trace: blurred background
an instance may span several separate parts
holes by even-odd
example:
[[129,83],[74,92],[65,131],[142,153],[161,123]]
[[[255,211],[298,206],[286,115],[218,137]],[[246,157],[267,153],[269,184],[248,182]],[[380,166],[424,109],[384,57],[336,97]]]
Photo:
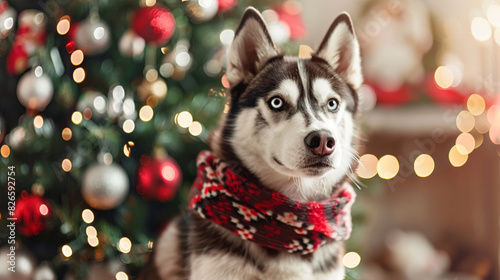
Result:
[[[343,259],[349,279],[383,280],[426,279],[499,280],[500,215],[500,2],[493,0],[395,0],[309,1],[189,0],[78,0],[0,1],[0,182],[4,193],[0,197],[0,279],[133,279],[147,259],[158,233],[172,217],[186,210],[187,195],[196,173],[195,159],[198,152],[205,148],[208,135],[226,109],[228,80],[224,77],[226,53],[243,10],[250,4],[261,10],[274,40],[287,53],[307,58],[319,44],[331,22],[343,10],[352,15],[362,52],[365,83],[361,89],[362,101],[360,160],[357,204],[353,208],[354,230]],[[16,273],[8,271],[15,253]],[[14,218],[16,227],[7,227]]]

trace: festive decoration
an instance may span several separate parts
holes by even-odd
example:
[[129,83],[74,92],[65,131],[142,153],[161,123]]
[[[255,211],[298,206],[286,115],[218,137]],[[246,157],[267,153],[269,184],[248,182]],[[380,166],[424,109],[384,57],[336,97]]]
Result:
[[84,117],[93,117],[94,119],[98,119],[104,117],[107,111],[107,99],[102,93],[95,91],[86,91],[80,98],[77,103],[77,110],[84,113]]
[[74,39],[75,43],[78,48],[82,49],[85,55],[93,55],[100,54],[104,52],[109,48],[111,36],[110,32],[109,27],[106,22],[102,21],[98,16],[92,16],[79,23],[74,34]]
[[386,89],[377,83],[370,81],[365,81],[365,84],[372,89],[375,93],[376,97],[376,101],[380,104],[395,105],[399,105],[411,102],[415,99],[412,89],[409,85],[404,85],[400,88],[394,89]]
[[238,1],[236,0],[218,0],[218,9],[220,12],[224,12],[233,8],[237,5]]
[[21,104],[28,109],[38,111],[43,111],[52,99],[53,91],[53,85],[51,80],[49,76],[43,72],[42,67],[38,66],[23,75],[19,81],[17,88],[17,96]]
[[159,45],[165,44],[171,37],[175,28],[175,20],[171,12],[167,8],[160,4],[157,4],[151,7],[139,7],[134,13],[132,17],[132,29],[147,42]]
[[48,263],[44,263],[42,264],[36,268],[35,272],[34,270],[33,280],[56,280],[57,278],[56,274],[54,272]]
[[46,21],[44,14],[37,10],[28,9],[20,13],[19,18],[19,27],[12,47],[7,57],[7,70],[9,74],[20,74],[29,68],[28,61],[29,57],[34,54],[36,50],[44,45],[46,40],[46,33],[45,29]]
[[146,76],[139,85],[137,89],[137,94],[140,99],[143,103],[154,107],[163,101],[167,94],[167,85],[163,79],[158,77],[158,73],[152,69],[149,75],[147,73]]
[[103,164],[95,164],[89,167],[85,172],[82,178],[82,195],[85,201],[93,208],[103,210],[107,210],[115,208],[124,201],[129,189],[129,181],[126,173],[121,166],[115,163],[109,165]]
[[209,20],[213,18],[217,13],[219,6],[218,0],[190,0],[186,6],[186,12],[193,22],[197,23],[201,23]]
[[284,22],[288,25],[290,33],[290,39],[295,40],[299,40],[303,38],[306,34],[305,25],[301,15],[302,10],[302,6],[300,2],[295,0],[288,0],[282,5],[273,9],[277,14],[280,22]]
[[18,231],[22,234],[28,236],[32,236],[40,234],[46,227],[46,221],[51,212],[48,204],[44,198],[36,195],[30,195],[26,194],[26,196],[23,196],[16,200],[16,207],[15,211],[14,216],[17,220],[16,226]]
[[17,15],[14,9],[10,7],[7,1],[0,1],[0,39],[6,38],[9,34],[13,27],[17,17]]
[[462,93],[456,88],[451,87],[444,89],[437,85],[435,79],[430,75],[425,81],[425,91],[430,98],[436,103],[449,104],[464,104],[468,97],[466,93]]
[[[359,30],[357,33],[363,55],[363,68],[366,80],[371,81],[373,87],[381,90],[384,94],[377,94],[378,100],[381,104],[387,99],[401,102],[409,100],[406,85],[420,82],[424,77],[424,70],[422,66],[422,58],[432,45],[433,39],[430,18],[428,8],[420,1],[407,1],[392,5],[390,0],[377,1],[373,0],[367,3],[366,13],[362,14],[357,26]],[[384,14],[383,22],[374,21],[374,15]],[[375,23],[379,31],[371,32]],[[399,92],[404,96],[398,98],[393,96]],[[383,95],[390,95],[390,98],[384,98]]]
[[127,56],[132,56],[134,57],[142,53],[143,53],[146,43],[144,39],[140,36],[136,34],[133,30],[127,30],[122,36],[119,42],[119,49],[122,55]]
[[211,221],[238,235],[244,240],[248,240],[265,247],[275,250],[293,253],[307,254],[315,251],[321,246],[329,242],[344,240],[349,238],[352,228],[350,210],[356,196],[353,189],[349,183],[338,186],[337,191],[326,201],[302,203],[291,199],[282,194],[254,184],[236,173],[224,162],[206,150],[199,154],[197,161],[198,169],[198,175],[191,192],[190,207],[203,218]]
[[19,150],[25,145],[27,137],[26,132],[26,131],[22,126],[18,126],[11,130],[9,134],[7,134],[5,138],[6,142],[11,148],[15,150]]
[[137,174],[138,183],[136,188],[138,193],[142,195],[146,199],[156,201],[156,200],[165,201],[172,199],[180,185],[182,180],[182,176],[181,171],[177,163],[171,158],[167,158],[165,159],[154,159],[153,161],[146,165],[139,167]]
[[12,251],[10,245],[0,248],[0,279],[7,280],[31,280],[35,270],[36,266],[36,259],[30,252],[25,249],[16,248],[16,250]]

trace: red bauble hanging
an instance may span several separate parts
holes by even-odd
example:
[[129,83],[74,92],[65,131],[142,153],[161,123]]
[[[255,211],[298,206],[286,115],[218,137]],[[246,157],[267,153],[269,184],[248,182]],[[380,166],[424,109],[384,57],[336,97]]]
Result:
[[369,86],[375,91],[377,102],[378,104],[391,105],[401,105],[412,102],[415,98],[415,97],[410,86],[405,84],[399,88],[391,89],[386,89],[375,82],[369,81],[364,82]]
[[290,39],[295,40],[299,40],[303,38],[306,34],[306,30],[304,22],[301,13],[302,9],[301,4],[297,1],[287,1],[282,5],[273,9],[278,15],[280,21],[285,23],[289,26],[290,32]]
[[236,0],[218,0],[218,11],[223,12],[233,8],[237,5],[238,1]]
[[33,236],[37,235],[41,232],[46,229],[46,221],[51,211],[49,205],[43,197],[35,195],[25,195],[27,196],[22,196],[16,200],[14,216],[17,220],[16,221],[16,227],[18,232],[26,236]]
[[149,164],[140,166],[137,172],[137,177],[138,183],[136,188],[138,193],[148,200],[159,201],[164,202],[173,198],[182,181],[182,176],[181,171],[176,161],[171,158],[167,158],[163,159],[153,159]]
[[171,12],[167,8],[160,4],[157,4],[151,7],[139,7],[134,13],[132,17],[132,29],[147,42],[159,45],[165,44],[171,37],[175,28],[175,20]]

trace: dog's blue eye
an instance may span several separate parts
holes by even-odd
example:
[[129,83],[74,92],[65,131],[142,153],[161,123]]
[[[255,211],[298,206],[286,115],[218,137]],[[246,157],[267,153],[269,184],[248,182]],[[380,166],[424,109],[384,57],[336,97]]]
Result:
[[281,110],[284,105],[284,101],[279,97],[273,97],[268,103],[270,108],[273,110]]
[[337,99],[333,98],[328,101],[328,109],[331,111],[336,111],[339,107],[339,101]]

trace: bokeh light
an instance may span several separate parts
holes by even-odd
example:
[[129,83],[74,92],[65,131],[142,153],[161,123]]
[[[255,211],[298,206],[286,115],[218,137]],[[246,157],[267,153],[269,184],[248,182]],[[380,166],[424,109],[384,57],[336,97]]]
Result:
[[61,135],[63,140],[67,141],[71,140],[72,136],[72,130],[69,128],[67,127],[63,129]]
[[82,219],[85,223],[89,224],[93,222],[94,220],[94,216],[93,212],[89,209],[86,209],[82,211]]
[[66,15],[62,17],[61,17],[56,27],[57,33],[60,35],[64,35],[68,33],[70,29],[70,17]]
[[132,244],[129,238],[125,237],[122,237],[119,241],[118,246],[119,250],[123,253],[127,254],[131,251],[132,245]]
[[[122,271],[118,271],[120,272],[117,272],[115,276],[116,280],[127,280],[129,279],[128,275],[124,272]],[[148,0],[150,1],[152,0]]]
[[33,120],[34,127],[39,129],[43,127],[44,121],[43,117],[39,115],[37,115]]
[[464,111],[466,110],[460,112],[457,116],[456,121],[456,125],[458,129],[462,132],[469,132],[474,128],[475,124],[475,119],[473,115],[468,111]]
[[474,17],[471,23],[471,31],[474,38],[479,41],[486,41],[490,39],[492,35],[492,29],[489,22],[485,18],[481,17]]
[[458,149],[457,146],[453,146],[450,150],[449,155],[449,160],[451,164],[455,167],[460,167],[464,165],[467,161],[468,159],[468,155],[461,154]]
[[377,171],[379,175],[382,179],[391,179],[395,177],[399,171],[399,163],[397,159],[397,158],[391,155],[384,155],[378,162],[377,167]]
[[360,178],[369,179],[377,175],[377,167],[378,161],[377,157],[371,154],[365,154],[360,157],[360,161],[358,166],[356,170],[356,173]]
[[454,77],[453,72],[451,69],[446,66],[441,66],[436,69],[434,77],[435,77],[436,84],[440,87],[444,89],[451,87],[454,81]]
[[193,121],[189,127],[189,133],[194,136],[199,136],[202,132],[203,128],[200,122],[194,121],[194,123]]
[[474,149],[475,147],[475,140],[473,136],[469,133],[462,133],[457,137],[456,141],[456,145],[457,149],[461,154],[466,155],[470,154]]
[[361,260],[361,258],[359,254],[355,252],[349,252],[344,255],[342,262],[344,266],[351,269],[356,267],[360,264]]
[[71,171],[72,167],[72,162],[68,159],[66,158],[62,161],[61,166],[63,170],[63,171],[67,172]]
[[144,122],[149,122],[153,117],[154,113],[152,107],[148,105],[146,105],[142,107],[139,112],[139,118]]
[[435,167],[435,163],[433,159],[430,155],[426,154],[420,154],[416,159],[414,163],[414,170],[417,176],[422,177],[422,178],[430,176],[433,172]]
[[76,66],[81,64],[83,62],[84,58],[84,54],[82,50],[76,50],[71,54],[70,59],[71,63]]
[[478,116],[482,114],[484,111],[486,106],[485,101],[483,97],[477,94],[473,94],[468,98],[467,103],[467,107],[470,113],[474,115],[474,116]]
[[62,254],[67,258],[71,257],[73,253],[72,249],[69,245],[65,244],[67,245],[63,245],[61,249]]
[[124,122],[122,128],[123,126],[123,131],[126,133],[131,133],[133,132],[135,128],[135,124],[133,120],[129,119]]
[[80,83],[84,81],[85,79],[86,74],[84,69],[81,67],[79,67],[75,69],[73,73],[73,79],[76,83]]
[[0,153],[4,158],[8,158],[10,154],[10,148],[9,146],[4,144],[5,145],[2,145],[0,149]]
[[183,128],[188,128],[191,124],[193,122],[193,118],[191,114],[192,113],[186,112],[188,111],[183,111],[177,115],[176,121],[179,126]]

